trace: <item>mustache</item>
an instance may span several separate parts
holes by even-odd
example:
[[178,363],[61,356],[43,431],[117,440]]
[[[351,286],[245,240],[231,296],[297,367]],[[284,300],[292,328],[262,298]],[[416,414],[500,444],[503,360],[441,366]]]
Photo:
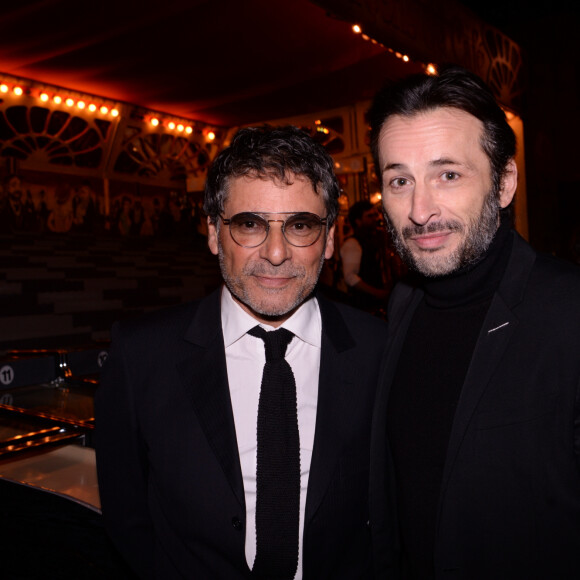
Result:
[[245,265],[243,269],[243,274],[251,276],[270,277],[303,278],[305,275],[305,269],[285,262],[279,266],[272,266],[271,264],[258,262],[254,262]]
[[431,223],[425,226],[421,226],[417,225],[413,226],[405,226],[401,231],[402,236],[404,239],[408,239],[414,236],[418,236],[437,232],[446,231],[462,232],[464,228],[462,224],[456,221],[452,220],[448,221]]

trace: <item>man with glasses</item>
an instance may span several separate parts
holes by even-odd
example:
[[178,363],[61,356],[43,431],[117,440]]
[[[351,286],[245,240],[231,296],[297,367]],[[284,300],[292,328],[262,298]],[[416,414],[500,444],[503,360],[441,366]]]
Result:
[[269,578],[340,579],[366,578],[372,576],[368,506],[370,425],[372,406],[386,331],[382,322],[368,315],[327,301],[314,293],[324,259],[332,256],[339,190],[331,157],[304,132],[293,127],[271,128],[243,128],[213,163],[207,179],[204,208],[208,216],[208,245],[219,258],[225,286],[203,300],[114,327],[112,348],[97,396],[97,450],[103,515],[112,538],[140,577],[215,579]]

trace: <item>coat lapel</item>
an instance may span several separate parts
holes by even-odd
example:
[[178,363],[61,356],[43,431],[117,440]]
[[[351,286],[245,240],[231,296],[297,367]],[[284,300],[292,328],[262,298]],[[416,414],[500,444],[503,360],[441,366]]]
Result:
[[509,344],[518,324],[518,319],[512,311],[521,300],[535,259],[535,252],[515,233],[512,253],[503,278],[490,306],[481,329],[461,393],[455,416],[448,446],[446,461],[443,474],[441,499],[443,497],[461,445],[477,407],[488,385]]
[[349,398],[355,390],[356,378],[353,374],[354,366],[348,355],[348,351],[354,347],[355,342],[337,308],[322,297],[318,298],[322,320],[322,341],[315,435],[308,486],[305,519],[305,529],[321,502],[330,484],[336,469],[341,451],[341,446],[337,440],[338,435],[345,432],[349,424]]
[[379,423],[384,420],[381,418],[386,416],[390,390],[397,367],[400,354],[405,341],[406,334],[415,312],[424,294],[422,290],[414,288],[401,282],[396,288],[391,300],[389,316],[389,331],[379,385],[374,415]]
[[201,302],[183,339],[193,344],[189,355],[177,364],[177,368],[183,384],[189,395],[198,420],[212,449],[218,460],[228,481],[241,506],[245,506],[243,484],[228,383],[224,344],[221,326],[220,307],[220,289]]

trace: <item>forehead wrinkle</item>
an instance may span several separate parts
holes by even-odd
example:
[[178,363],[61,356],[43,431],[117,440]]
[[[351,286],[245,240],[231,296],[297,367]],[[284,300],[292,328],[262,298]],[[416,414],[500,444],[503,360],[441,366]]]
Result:
[[474,165],[467,160],[455,160],[451,158],[443,157],[442,158],[436,159],[430,162],[429,165],[433,167],[453,166],[462,167],[466,168],[467,170],[471,170],[475,169]]
[[[473,168],[471,164],[465,161],[459,161],[446,157],[443,157],[432,160],[427,164],[432,167],[453,166],[465,167],[469,169]],[[387,164],[383,170],[382,173],[392,170],[402,170],[409,171],[409,167],[404,163],[400,163],[396,162]]]

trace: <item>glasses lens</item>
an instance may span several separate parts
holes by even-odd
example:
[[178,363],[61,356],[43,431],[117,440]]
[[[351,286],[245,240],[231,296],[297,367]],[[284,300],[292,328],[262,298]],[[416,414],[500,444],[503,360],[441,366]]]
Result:
[[235,242],[243,246],[252,247],[259,245],[264,241],[267,235],[268,225],[267,221],[263,218],[253,213],[241,213],[233,216],[230,221],[230,233]]
[[290,244],[297,246],[307,246],[316,242],[320,234],[322,227],[321,219],[317,215],[309,213],[299,213],[288,218],[284,227],[284,233],[287,240]]

